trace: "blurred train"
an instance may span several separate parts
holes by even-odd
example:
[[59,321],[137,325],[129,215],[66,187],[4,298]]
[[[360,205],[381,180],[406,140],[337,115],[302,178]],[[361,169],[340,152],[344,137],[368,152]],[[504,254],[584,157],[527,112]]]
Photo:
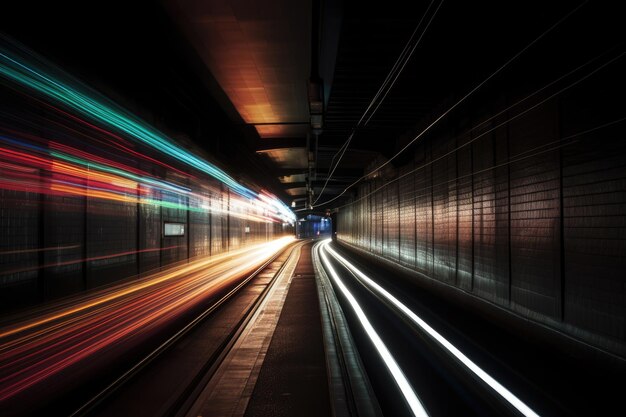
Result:
[[5,38],[0,38],[0,217],[0,310],[7,310],[56,298],[201,256],[209,256],[294,234],[295,214],[273,195],[255,186],[241,184],[189,143],[183,145],[40,57]]

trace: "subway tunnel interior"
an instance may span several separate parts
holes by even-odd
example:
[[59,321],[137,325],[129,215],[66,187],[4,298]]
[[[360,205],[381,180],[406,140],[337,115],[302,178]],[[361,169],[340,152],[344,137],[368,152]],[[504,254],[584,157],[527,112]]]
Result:
[[346,0],[141,0],[130,2],[13,2],[0,12],[0,415],[12,415],[285,416],[622,415],[626,372],[626,35],[618,4],[591,1],[455,2],[442,0],[373,2]]

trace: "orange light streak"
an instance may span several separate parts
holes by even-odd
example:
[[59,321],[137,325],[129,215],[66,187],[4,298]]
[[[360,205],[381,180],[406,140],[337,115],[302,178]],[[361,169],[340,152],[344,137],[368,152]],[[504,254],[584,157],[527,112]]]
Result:
[[138,281],[122,284],[90,294],[78,296],[45,310],[39,310],[36,318],[24,319],[0,330],[0,392],[0,401],[7,399],[57,374],[68,367],[88,358],[112,344],[125,343],[132,345],[134,337],[157,330],[185,312],[219,293],[251,272],[291,242],[294,238],[288,237],[215,256],[198,259],[182,266],[155,273]]

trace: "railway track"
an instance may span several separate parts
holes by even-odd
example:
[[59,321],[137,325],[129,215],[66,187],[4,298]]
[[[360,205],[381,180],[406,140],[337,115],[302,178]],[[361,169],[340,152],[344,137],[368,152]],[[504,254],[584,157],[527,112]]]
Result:
[[[294,243],[275,255],[200,313],[174,334],[131,366],[121,375],[78,407],[70,416],[98,416],[126,414],[139,415],[179,416],[184,415],[206,384],[211,378],[260,306],[270,290],[301,243]],[[145,395],[156,391],[160,395]],[[216,329],[222,330],[216,337]]]

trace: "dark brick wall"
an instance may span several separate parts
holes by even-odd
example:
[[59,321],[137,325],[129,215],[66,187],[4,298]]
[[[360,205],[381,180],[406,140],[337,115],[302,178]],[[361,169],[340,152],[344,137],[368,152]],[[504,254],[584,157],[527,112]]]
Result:
[[41,261],[41,252],[33,249],[41,248],[41,239],[39,226],[41,222],[41,200],[39,194],[6,190],[0,190],[0,198],[2,202],[0,206],[0,229],[2,233],[0,237],[0,264],[7,273],[0,275],[0,282],[4,290],[2,305],[13,305],[16,299],[20,299],[27,303],[37,302],[42,296],[42,292],[39,287],[39,275],[37,268]]
[[40,233],[43,240],[41,247],[48,249],[43,252],[43,265],[49,265],[39,274],[43,281],[44,298],[52,298],[65,295],[83,289],[85,285],[85,264],[83,260],[86,256],[84,242],[86,221],[86,199],[82,197],[45,196],[40,198],[43,205],[41,229]]
[[[162,237],[162,242],[161,261],[163,265],[181,261],[187,258],[188,253],[187,248],[188,239],[187,238],[189,230],[187,222],[187,215],[188,211],[183,209],[166,207],[161,207],[162,214],[161,215],[163,223],[168,222],[185,224],[186,232],[184,236],[178,236]],[[162,200],[172,203],[187,206],[188,202],[186,197],[168,192],[162,192]]]
[[[203,210],[199,211],[189,211],[189,246],[190,244],[189,253],[190,257],[210,255],[211,247],[211,213],[207,210]],[[200,209],[203,207],[194,207]]]
[[[157,205],[141,204],[138,208],[138,269],[140,273],[142,273],[161,267],[161,230],[162,226],[161,213],[161,207]],[[148,197],[156,200],[160,199],[160,193],[152,189]]]
[[136,265],[137,261],[137,204],[98,200],[89,196],[87,200],[86,245],[86,288],[91,288],[111,283],[122,277],[126,277],[137,273]]
[[360,185],[353,195],[353,202],[338,209],[338,239],[409,268],[418,273],[459,289],[469,296],[475,296],[614,353],[626,356],[626,166],[626,107],[623,99],[626,89],[623,80],[624,63],[620,61],[580,84],[552,98],[545,92],[482,125],[482,121],[519,100],[539,85],[531,82],[503,93],[496,87],[459,109],[413,147],[414,155],[409,162]]

